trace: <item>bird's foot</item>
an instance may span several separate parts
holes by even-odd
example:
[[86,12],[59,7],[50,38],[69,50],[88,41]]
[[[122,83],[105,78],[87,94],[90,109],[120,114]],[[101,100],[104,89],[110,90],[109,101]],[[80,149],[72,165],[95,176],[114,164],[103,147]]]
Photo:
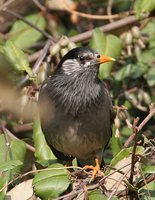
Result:
[[94,181],[96,175],[98,174],[102,176],[103,176],[103,173],[100,168],[99,160],[97,159],[95,159],[96,165],[97,166],[90,165],[86,165],[82,168],[85,170],[89,169],[92,170],[93,170],[93,172],[91,178],[89,182],[90,184],[93,180]]

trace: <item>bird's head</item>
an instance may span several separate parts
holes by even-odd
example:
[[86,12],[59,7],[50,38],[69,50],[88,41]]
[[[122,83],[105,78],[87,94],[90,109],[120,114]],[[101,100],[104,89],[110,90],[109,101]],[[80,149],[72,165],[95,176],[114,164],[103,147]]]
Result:
[[114,61],[116,60],[112,58],[104,55],[101,55],[95,51],[87,47],[79,47],[71,50],[64,56],[58,66],[59,70],[61,68],[65,74],[70,75],[77,72],[82,71],[88,70],[93,68],[96,67],[100,67],[98,66],[102,63],[111,62],[109,61]]

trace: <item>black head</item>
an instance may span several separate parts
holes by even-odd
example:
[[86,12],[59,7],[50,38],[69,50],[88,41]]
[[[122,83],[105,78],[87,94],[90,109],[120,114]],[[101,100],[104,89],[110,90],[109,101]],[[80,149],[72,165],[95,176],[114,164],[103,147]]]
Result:
[[77,113],[81,113],[86,111],[90,109],[92,104],[98,105],[98,97],[104,95],[103,85],[101,81],[99,80],[98,75],[98,70],[100,63],[107,62],[113,60],[111,57],[103,56],[91,49],[87,47],[81,47],[79,48],[75,48],[68,52],[62,59],[58,66],[57,70],[53,73],[46,86],[48,92],[47,92],[51,99],[54,99],[55,104],[59,107],[63,107],[63,110],[67,113],[72,113],[75,117]]
[[101,56],[100,54],[93,50],[87,47],[78,47],[69,51],[62,59],[58,66],[58,69],[62,69],[65,74],[69,75],[75,72],[83,70],[87,70],[95,66],[98,67],[99,67],[100,64],[104,62],[108,62],[113,60],[115,60],[111,58],[106,56]]

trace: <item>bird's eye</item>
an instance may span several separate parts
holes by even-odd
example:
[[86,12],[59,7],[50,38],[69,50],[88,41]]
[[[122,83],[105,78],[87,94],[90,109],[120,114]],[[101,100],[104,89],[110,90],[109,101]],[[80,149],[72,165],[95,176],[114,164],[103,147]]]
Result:
[[100,55],[98,53],[97,58],[100,58]]
[[80,61],[84,61],[85,59],[85,57],[83,56],[81,56],[79,57]]

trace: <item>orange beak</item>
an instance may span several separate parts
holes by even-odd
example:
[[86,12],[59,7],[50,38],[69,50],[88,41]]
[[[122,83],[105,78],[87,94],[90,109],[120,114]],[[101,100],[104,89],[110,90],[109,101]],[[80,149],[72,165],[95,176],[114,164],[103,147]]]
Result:
[[98,61],[99,61],[100,65],[102,63],[113,61],[116,61],[114,58],[103,55],[101,55]]

